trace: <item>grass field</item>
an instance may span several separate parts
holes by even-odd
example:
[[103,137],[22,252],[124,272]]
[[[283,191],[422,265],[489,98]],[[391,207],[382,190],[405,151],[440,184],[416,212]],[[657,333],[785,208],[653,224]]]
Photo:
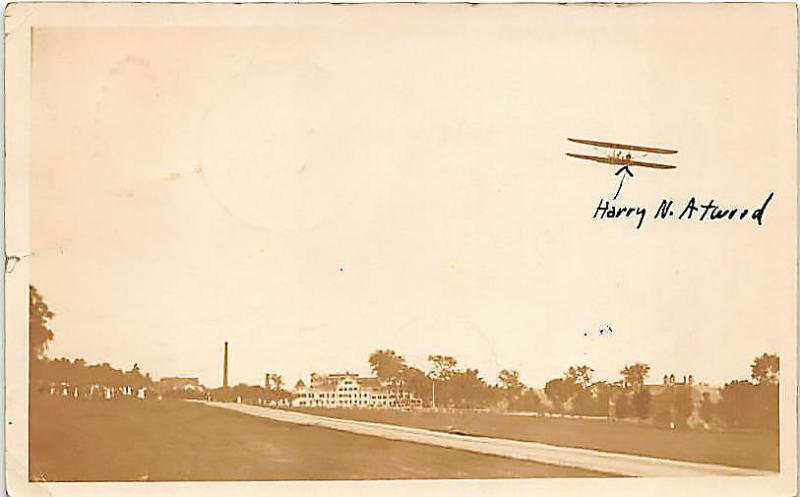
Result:
[[206,406],[179,401],[91,401],[35,396],[31,402],[30,425],[30,479],[38,481],[227,480],[351,479],[553,477],[605,476],[587,471],[540,464],[341,432],[333,430],[282,423]]
[[458,413],[353,409],[302,408],[293,410],[325,416],[392,424],[467,434],[546,443],[561,446],[585,448],[695,462],[710,463],[775,471],[779,471],[779,433],[745,431],[717,432],[698,430],[669,430],[626,422],[611,423],[604,419],[544,418],[499,414],[464,412]]

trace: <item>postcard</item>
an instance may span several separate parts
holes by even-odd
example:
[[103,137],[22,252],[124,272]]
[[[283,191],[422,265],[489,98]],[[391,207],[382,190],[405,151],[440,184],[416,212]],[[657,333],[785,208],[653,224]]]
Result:
[[8,493],[15,496],[350,495],[796,495],[797,255],[797,10],[791,4],[120,4],[16,3],[6,9],[6,441]]

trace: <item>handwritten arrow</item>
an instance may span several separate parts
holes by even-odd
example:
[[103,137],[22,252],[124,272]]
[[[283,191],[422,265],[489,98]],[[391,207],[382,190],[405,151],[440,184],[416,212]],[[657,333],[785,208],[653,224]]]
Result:
[[613,199],[617,199],[618,196],[621,191],[625,178],[628,174],[630,177],[634,177],[634,175],[627,165],[619,169],[615,172],[615,176],[619,176],[622,172],[626,173],[622,175],[620,183],[618,188],[613,198]]

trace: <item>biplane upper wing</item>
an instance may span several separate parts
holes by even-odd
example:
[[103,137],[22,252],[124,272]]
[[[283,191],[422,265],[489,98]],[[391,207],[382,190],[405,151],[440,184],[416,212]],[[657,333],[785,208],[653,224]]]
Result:
[[587,155],[570,153],[566,153],[568,156],[581,159],[590,160],[606,164],[624,166],[643,167],[659,169],[673,169],[678,166],[638,161],[628,160],[623,158],[605,157],[599,157]]
[[622,144],[606,142],[571,138],[567,140],[577,143],[619,150],[626,150],[662,154],[674,154],[678,152],[675,150],[661,148]]

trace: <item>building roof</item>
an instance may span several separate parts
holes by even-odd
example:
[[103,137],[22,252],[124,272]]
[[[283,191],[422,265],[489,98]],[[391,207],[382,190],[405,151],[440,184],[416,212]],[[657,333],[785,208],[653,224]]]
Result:
[[332,384],[326,384],[317,385],[313,386],[307,390],[332,392],[336,390],[336,386]]
[[307,386],[302,380],[297,382],[295,389],[305,388],[314,391],[332,391],[336,390],[337,384],[344,379],[354,379],[361,389],[382,390],[385,388],[379,378],[374,376],[360,376],[356,373],[337,373],[325,374],[313,373],[311,384]]
[[357,381],[360,387],[378,389],[382,387],[380,380],[376,377],[360,377]]
[[174,377],[163,377],[158,381],[166,382],[170,382],[170,381],[174,382],[179,381],[195,383],[199,383],[199,378],[197,377],[180,377],[176,376]]
[[332,373],[320,375],[318,376],[325,377],[335,379],[347,377],[351,377],[356,378],[360,376],[356,373],[344,372],[345,373],[335,372],[337,373]]

